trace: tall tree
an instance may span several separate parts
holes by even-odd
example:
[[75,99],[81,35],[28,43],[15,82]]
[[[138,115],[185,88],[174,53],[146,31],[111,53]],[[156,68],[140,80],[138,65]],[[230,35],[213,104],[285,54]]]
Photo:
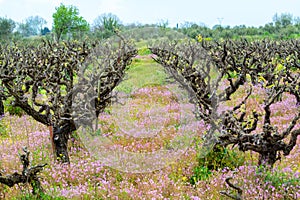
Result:
[[113,35],[115,31],[119,29],[121,26],[121,22],[119,18],[115,15],[111,13],[104,13],[96,18],[93,23],[93,31],[97,33],[98,35],[99,36],[103,38],[107,38]]
[[12,19],[4,18],[0,17],[0,39],[8,39],[12,34],[16,26],[16,24]]
[[288,25],[292,25],[293,21],[293,15],[288,13],[284,13],[280,15],[276,13],[273,17],[273,21],[274,21],[276,27],[280,28],[284,28],[288,26]]
[[79,11],[77,7],[70,5],[71,6],[66,6],[62,3],[60,6],[56,8],[56,12],[53,15],[53,30],[56,36],[56,40],[60,40],[63,35],[69,34],[73,36],[74,36],[78,33],[85,32],[89,30],[89,25],[88,23],[83,17],[79,16]]
[[22,35],[26,37],[34,35],[38,35],[41,34],[42,29],[45,24],[47,23],[46,20],[39,16],[29,16],[25,21],[25,23],[23,23],[19,24],[18,29],[18,30]]

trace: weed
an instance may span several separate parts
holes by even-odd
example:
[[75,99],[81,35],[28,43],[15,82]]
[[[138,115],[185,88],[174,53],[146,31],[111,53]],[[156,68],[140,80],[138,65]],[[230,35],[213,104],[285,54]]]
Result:
[[195,185],[198,181],[203,180],[207,180],[210,176],[212,173],[212,171],[206,166],[196,166],[193,171],[193,175],[190,178],[189,182],[193,185]]
[[195,184],[199,181],[208,179],[214,170],[221,170],[225,168],[231,169],[231,170],[243,165],[245,162],[245,157],[241,153],[236,150],[230,150],[227,148],[216,146],[215,148],[205,155],[198,158],[198,165],[194,168],[194,172],[192,176],[190,178],[190,183],[194,185]]
[[262,169],[262,167],[261,167],[257,169],[261,172],[262,170],[262,173],[260,173],[260,177],[261,176],[264,183],[268,185],[271,185],[277,189],[281,189],[279,188],[284,187],[296,186],[300,185],[300,181],[299,177],[295,177],[293,173],[287,172],[279,171],[275,169],[271,170]]

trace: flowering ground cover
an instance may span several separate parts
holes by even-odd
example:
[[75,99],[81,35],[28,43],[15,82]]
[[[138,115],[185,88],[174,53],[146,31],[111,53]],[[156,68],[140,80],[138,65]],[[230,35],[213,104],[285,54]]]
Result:
[[[186,145],[175,159],[170,160],[162,165],[153,161],[152,165],[161,165],[156,169],[147,171],[128,169],[119,169],[115,166],[108,166],[102,154],[97,154],[87,147],[86,142],[75,137],[70,140],[69,145],[71,164],[62,164],[55,162],[52,153],[52,149],[49,139],[49,129],[25,115],[21,117],[7,115],[1,120],[0,155],[0,171],[2,175],[9,174],[21,170],[18,154],[23,146],[27,146],[31,154],[32,164],[49,163],[40,175],[42,184],[45,192],[40,198],[45,199],[192,199],[229,199],[220,194],[220,190],[235,192],[225,184],[226,177],[233,177],[233,182],[243,189],[243,199],[300,199],[300,138],[298,138],[297,144],[290,155],[277,162],[273,170],[265,171],[257,167],[257,154],[250,152],[241,152],[235,149],[228,149],[234,156],[229,158],[226,162],[230,167],[225,166],[221,169],[212,170],[199,166],[198,157],[204,154],[201,150],[202,139],[207,129],[203,122],[195,120],[192,114],[193,107],[187,99],[177,94],[173,84],[166,81],[166,76],[161,66],[156,64],[147,56],[142,56],[135,59],[128,71],[128,78],[117,89],[121,96],[120,103],[108,108],[99,118],[99,124],[101,131],[101,136],[110,140],[110,145],[106,146],[98,141],[98,145],[105,151],[116,148],[135,153],[155,152],[164,149],[169,149],[181,147],[176,138]],[[285,128],[296,110],[293,106],[296,100],[285,94],[282,102],[276,103],[271,109],[275,111],[272,117],[279,129]],[[0,198],[7,199],[31,199],[38,198],[31,195],[31,188],[27,185],[20,185],[10,188],[0,184]],[[249,109],[259,109],[260,97],[266,92],[257,86],[253,94],[245,106]],[[240,89],[234,99],[223,107],[232,106],[246,90]],[[233,157],[243,158],[245,160],[234,168],[231,162],[237,162]],[[182,132],[182,127],[191,137],[178,137]],[[199,178],[192,182],[194,177]]]

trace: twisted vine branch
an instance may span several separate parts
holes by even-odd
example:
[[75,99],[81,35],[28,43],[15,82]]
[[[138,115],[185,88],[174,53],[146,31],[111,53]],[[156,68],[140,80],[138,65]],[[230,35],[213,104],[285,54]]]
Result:
[[3,176],[0,172],[0,183],[4,184],[10,187],[12,187],[17,184],[24,183],[22,184],[29,183],[32,187],[32,193],[34,194],[38,194],[44,191],[39,180],[39,178],[37,174],[43,170],[43,168],[48,164],[42,164],[31,167],[28,166],[30,166],[29,157],[30,153],[26,147],[24,147],[23,150],[24,154],[19,155],[21,163],[22,163],[23,167],[22,172],[21,174],[17,172],[16,172],[12,174]]

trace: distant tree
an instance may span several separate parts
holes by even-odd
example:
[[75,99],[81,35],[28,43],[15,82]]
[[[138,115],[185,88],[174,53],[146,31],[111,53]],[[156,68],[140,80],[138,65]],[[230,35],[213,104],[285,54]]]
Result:
[[300,17],[295,17],[294,19],[294,23],[297,27],[298,26],[300,25]]
[[45,35],[51,32],[48,27],[44,27],[41,31],[41,35]]
[[53,26],[53,32],[55,33],[57,41],[58,40],[60,40],[63,35],[69,34],[73,36],[74,36],[79,33],[88,31],[89,29],[89,25],[85,19],[83,17],[79,16],[79,11],[77,7],[70,5],[72,6],[66,6],[62,4],[60,6],[56,8],[56,12],[53,15],[53,19],[54,23]]
[[124,25],[124,28],[127,29],[132,29],[141,27],[145,26],[142,24],[137,22],[133,22],[135,23],[132,23]]
[[26,37],[28,36],[37,35],[41,34],[41,31],[44,25],[47,23],[46,20],[39,16],[29,16],[25,21],[25,23],[23,23],[19,24],[18,30],[22,35]]
[[289,38],[293,37],[294,34],[298,34],[299,32],[299,31],[296,26],[292,25],[289,25],[287,26],[280,31],[280,35],[278,35],[282,38],[288,39]]
[[270,34],[272,34],[276,32],[276,27],[272,24],[274,23],[268,23],[263,26],[265,27],[262,27],[262,30]]
[[190,22],[185,22],[185,23],[181,25],[181,29],[180,31],[184,33],[186,35],[190,37],[195,39],[199,35],[200,35],[205,38],[210,37],[212,37],[212,33],[213,31],[209,28],[203,24],[198,25],[198,24]]
[[18,34],[19,34],[24,37],[28,37],[32,34],[30,33],[31,31],[29,25],[26,23],[19,23],[17,29]]
[[169,26],[169,22],[170,21],[166,20],[161,19],[158,23],[157,26],[164,29],[168,27]]
[[288,25],[292,25],[293,21],[293,15],[288,13],[284,13],[280,15],[278,15],[277,13],[273,16],[273,20],[274,22],[276,27],[283,28],[287,27]]
[[93,31],[97,33],[98,36],[103,38],[107,38],[113,35],[116,30],[120,29],[122,25],[120,19],[115,15],[111,13],[104,13],[96,18],[93,23]]
[[16,26],[16,24],[12,19],[4,18],[0,17],[0,39],[8,39],[12,34]]

